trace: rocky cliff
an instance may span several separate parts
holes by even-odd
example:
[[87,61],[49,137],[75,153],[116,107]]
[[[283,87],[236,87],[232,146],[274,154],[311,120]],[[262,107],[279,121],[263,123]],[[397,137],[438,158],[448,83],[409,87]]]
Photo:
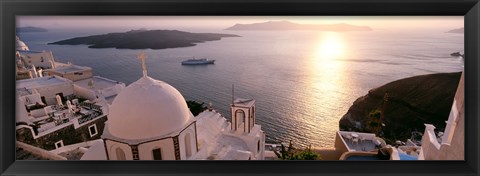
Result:
[[[361,97],[356,100],[339,122],[340,130],[349,130],[363,132],[374,132],[383,137],[388,141],[402,140],[410,139],[412,131],[418,131],[423,133],[425,127],[424,123],[434,124],[440,131],[446,126],[445,122],[448,118],[458,84],[460,79],[461,73],[442,73],[416,76],[391,82],[380,87],[370,90],[367,95]],[[378,128],[371,127],[378,124]],[[376,109],[377,116],[373,115]]]

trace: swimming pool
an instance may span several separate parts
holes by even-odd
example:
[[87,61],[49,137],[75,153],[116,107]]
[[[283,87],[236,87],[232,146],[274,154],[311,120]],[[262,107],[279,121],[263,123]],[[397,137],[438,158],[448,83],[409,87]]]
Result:
[[401,153],[399,154],[400,160],[418,160],[418,158],[408,155],[408,154]]

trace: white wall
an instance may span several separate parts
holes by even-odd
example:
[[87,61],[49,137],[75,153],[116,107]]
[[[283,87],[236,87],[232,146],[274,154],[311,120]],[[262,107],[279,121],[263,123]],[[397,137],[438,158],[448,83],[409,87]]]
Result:
[[162,160],[175,160],[175,152],[174,148],[173,139],[171,138],[167,138],[162,140],[141,144],[138,147],[140,160],[153,160],[153,155],[152,150],[158,148],[162,149],[161,150]]
[[20,98],[17,98],[16,103],[16,122],[22,122],[31,123],[31,122],[28,117],[28,113],[26,109],[24,104]]
[[81,97],[85,98],[89,100],[93,100],[96,99],[96,95],[94,91],[90,89],[84,88],[80,86],[76,85],[73,86],[74,92],[74,94]]
[[57,104],[56,98],[56,94],[59,93],[63,93],[64,96],[66,96],[74,94],[73,88],[73,84],[70,82],[64,82],[64,83],[56,85],[48,86],[37,88],[37,90],[41,96],[44,96],[46,101],[47,105],[50,105]]
[[[94,77],[91,69],[87,69],[89,70],[83,70],[75,72],[66,73],[58,72],[54,70],[49,70],[48,73],[49,76],[55,75],[66,78],[67,79],[74,81],[81,80]],[[80,75],[74,73],[76,73],[83,73]]]
[[[264,132],[260,130],[262,126],[258,125],[255,125],[253,130],[252,130],[250,134],[246,135],[241,135],[233,133],[228,134],[232,135],[241,139],[244,141],[248,148],[248,151],[252,153],[253,154],[255,158],[250,158],[253,160],[258,159],[256,160],[263,159],[264,159],[265,143],[265,136]],[[258,150],[258,141],[260,141],[260,150]]]
[[[42,102],[40,94],[29,94],[31,95],[26,95],[19,98],[24,102],[24,105],[32,104],[36,104],[36,102],[40,103],[41,104]],[[27,97],[30,102],[29,104],[27,101]]]
[[464,136],[464,118],[465,114],[464,105],[464,74],[463,72],[454,98],[454,102],[452,106],[452,109],[447,122],[447,126],[444,135],[445,136],[442,141],[442,144],[438,143],[437,138],[434,131],[435,127],[429,124],[426,124],[426,128],[424,134],[422,138],[422,150],[420,154],[420,158],[424,158],[426,160],[464,160],[464,147],[465,143]]
[[117,160],[116,152],[116,148],[120,148],[124,151],[126,159],[127,160],[133,160],[132,151],[129,145],[121,143],[116,142],[114,141],[106,140],[106,146],[109,159],[110,160]]
[[[22,59],[26,65],[31,66],[32,64],[36,66],[34,67],[53,68],[54,65],[53,64],[54,61],[52,52],[43,52],[41,53],[22,53],[21,56]],[[42,63],[42,59],[43,57],[43,61]]]
[[[196,139],[195,128],[194,124],[193,124],[179,134],[179,140],[180,152],[181,160],[186,160],[195,155],[197,151],[196,150],[196,145],[197,141]],[[190,134],[190,146],[186,146],[185,142],[185,138],[187,134]],[[189,158],[187,158],[186,153],[186,147],[190,147],[191,154]]]
[[117,95],[125,86],[120,85],[122,84],[117,84],[114,86],[110,87],[99,90],[99,93],[105,97],[109,97],[115,95]]

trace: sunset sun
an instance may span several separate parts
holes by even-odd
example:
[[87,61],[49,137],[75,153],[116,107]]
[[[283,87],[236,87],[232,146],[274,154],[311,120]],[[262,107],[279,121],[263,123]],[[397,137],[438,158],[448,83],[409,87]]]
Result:
[[328,60],[332,59],[336,59],[342,55],[344,54],[344,45],[339,35],[334,33],[328,33],[326,34],[321,36],[318,46],[317,51],[317,57],[322,60],[328,59]]

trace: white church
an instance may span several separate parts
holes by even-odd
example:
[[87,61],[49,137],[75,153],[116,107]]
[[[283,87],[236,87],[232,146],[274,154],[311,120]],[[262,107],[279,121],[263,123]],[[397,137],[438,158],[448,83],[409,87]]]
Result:
[[124,88],[113,101],[109,109],[110,113],[100,140],[96,141],[85,153],[80,160],[263,160],[265,151],[265,134],[260,125],[256,124],[255,109],[255,99],[235,99],[231,105],[231,122],[211,108],[194,117],[187,106],[185,99],[177,89],[162,81],[154,79],[148,76],[144,61],[145,57],[143,53],[138,57],[142,60],[143,72],[143,77]]

